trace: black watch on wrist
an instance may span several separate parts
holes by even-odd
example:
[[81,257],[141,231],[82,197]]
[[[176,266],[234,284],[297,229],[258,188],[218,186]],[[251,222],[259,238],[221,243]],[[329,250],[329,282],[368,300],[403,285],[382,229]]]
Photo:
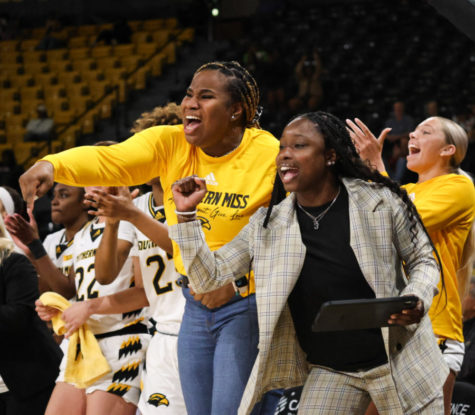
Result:
[[240,294],[241,295],[247,292],[248,290],[248,279],[245,277],[247,276],[244,276],[238,279],[233,282],[233,285],[236,291],[236,294]]

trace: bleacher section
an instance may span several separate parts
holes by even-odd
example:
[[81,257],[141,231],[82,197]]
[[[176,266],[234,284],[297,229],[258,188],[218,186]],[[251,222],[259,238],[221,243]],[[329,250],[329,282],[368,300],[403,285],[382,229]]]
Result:
[[112,46],[94,43],[100,31],[109,28],[111,24],[64,27],[55,37],[61,38],[68,47],[43,51],[35,50],[46,31],[42,28],[31,29],[20,39],[0,42],[0,153],[6,149],[13,149],[19,163],[29,165],[48,151],[46,144],[24,142],[25,127],[29,119],[35,118],[38,104],[45,103],[49,116],[54,119],[56,136],[51,149],[54,153],[74,146],[80,135],[94,133],[98,120],[111,117],[117,104],[128,101],[131,92],[144,90],[152,77],[160,77],[164,65],[174,64],[176,60],[176,50],[185,42],[192,42],[194,38],[194,28],[180,28],[175,18],[127,22],[132,30],[132,43]]

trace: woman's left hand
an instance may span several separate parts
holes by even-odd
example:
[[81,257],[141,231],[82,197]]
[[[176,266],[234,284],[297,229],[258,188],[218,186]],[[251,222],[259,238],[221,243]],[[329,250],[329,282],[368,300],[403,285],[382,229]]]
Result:
[[400,313],[391,315],[388,321],[389,325],[399,325],[403,326],[410,325],[415,323],[419,323],[424,315],[424,306],[421,300],[419,299],[415,308],[409,309],[405,309]]
[[84,324],[92,313],[91,312],[89,306],[88,301],[81,301],[74,303],[68,308],[64,311],[62,317],[65,323],[66,332],[64,337],[68,338]]

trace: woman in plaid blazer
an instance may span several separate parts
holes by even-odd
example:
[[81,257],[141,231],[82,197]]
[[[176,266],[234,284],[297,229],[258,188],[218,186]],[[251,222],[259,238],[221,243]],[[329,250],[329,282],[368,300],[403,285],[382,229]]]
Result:
[[[364,414],[371,398],[381,414],[443,414],[442,387],[448,372],[436,343],[427,313],[435,293],[439,272],[430,241],[413,205],[396,184],[366,166],[360,159],[342,122],[329,114],[319,112],[302,115],[290,122],[284,130],[276,162],[279,176],[289,196],[273,207],[282,198],[277,179],[271,204],[268,210],[261,208],[233,241],[213,253],[208,249],[199,223],[192,213],[206,192],[205,182],[195,177],[183,179],[172,186],[177,210],[183,213],[181,223],[170,228],[170,235],[179,245],[193,289],[197,292],[207,292],[236,279],[252,266],[255,272],[257,305],[259,322],[259,353],[242,399],[238,414],[248,414],[267,390],[304,385],[298,414]],[[377,298],[415,294],[420,299],[416,308],[390,317],[390,327],[364,332],[363,342],[359,331],[346,332],[320,354],[313,351],[328,340],[328,336],[314,333],[302,321],[312,321],[316,312],[309,297],[321,301],[350,298],[361,298],[368,293]],[[352,361],[352,356],[362,356],[363,362]],[[336,270],[326,275],[321,269]],[[313,315],[305,315],[306,309]]]

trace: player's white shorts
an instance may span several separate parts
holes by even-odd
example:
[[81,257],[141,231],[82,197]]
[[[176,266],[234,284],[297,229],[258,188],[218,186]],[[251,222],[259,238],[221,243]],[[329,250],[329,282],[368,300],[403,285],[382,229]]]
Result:
[[146,354],[145,367],[142,373],[143,387],[138,406],[142,415],[153,415],[157,414],[170,415],[186,415],[186,409],[180,383],[178,368],[177,347],[178,336],[156,332],[151,340]]
[[442,339],[438,339],[439,346],[442,352],[444,360],[448,367],[452,371],[456,374],[460,371],[462,365],[465,352],[465,347],[464,343],[456,340],[450,339]]
[[[143,361],[151,336],[147,333],[140,333],[136,334],[119,335],[98,339],[98,343],[104,356],[111,367],[111,372],[105,375],[85,390],[87,394],[100,390],[115,394],[121,397],[127,402],[137,405],[139,400],[140,392],[140,382],[142,374]],[[65,339],[61,344],[64,355],[60,367],[60,372],[56,382],[64,382],[64,376],[66,363],[67,351],[69,341]]]

